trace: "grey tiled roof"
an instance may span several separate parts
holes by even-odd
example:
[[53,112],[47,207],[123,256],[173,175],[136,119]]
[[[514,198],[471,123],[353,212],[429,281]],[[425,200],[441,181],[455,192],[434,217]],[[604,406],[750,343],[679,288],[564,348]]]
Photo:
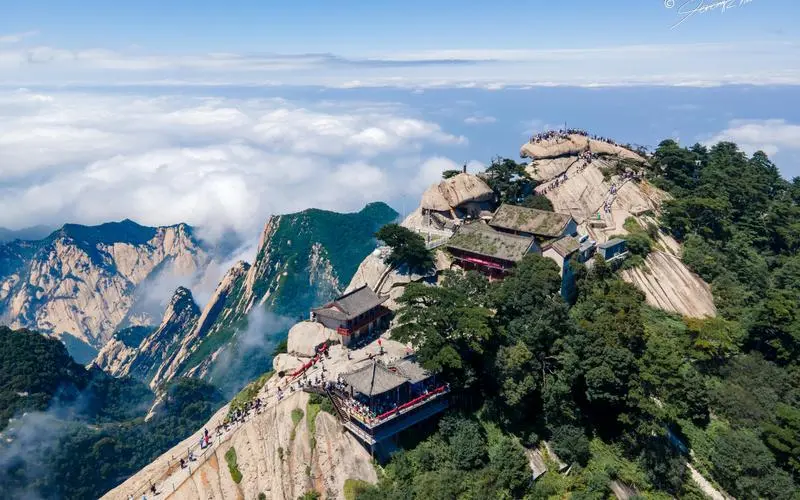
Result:
[[617,245],[626,241],[624,240],[619,238],[615,238],[599,245],[599,248],[604,249],[606,249]]
[[374,361],[372,363],[355,371],[342,376],[343,381],[354,389],[353,390],[366,396],[373,396],[383,394],[403,385],[407,379],[391,371],[381,363]]
[[570,236],[566,236],[554,242],[550,247],[558,253],[562,257],[566,257],[576,251],[580,248],[580,244],[574,237]]
[[388,296],[381,296],[377,294],[370,288],[366,285],[363,286],[339,297],[332,302],[322,307],[313,310],[314,313],[339,320],[351,320],[388,300]]
[[514,262],[521,260],[526,254],[533,243],[533,238],[514,235],[498,231],[481,221],[461,226],[456,233],[447,243],[448,248],[454,249]]
[[416,362],[411,359],[403,359],[391,365],[390,368],[396,368],[397,373],[409,380],[413,384],[421,382],[427,379],[431,376],[431,373],[426,370]]
[[557,213],[523,207],[508,204],[504,204],[499,207],[490,223],[494,227],[502,229],[527,233],[547,237],[560,237],[572,217],[568,214]]

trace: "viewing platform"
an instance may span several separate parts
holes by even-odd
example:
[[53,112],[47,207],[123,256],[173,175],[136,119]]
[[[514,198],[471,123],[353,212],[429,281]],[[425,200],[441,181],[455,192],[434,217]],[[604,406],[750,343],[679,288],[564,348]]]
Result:
[[435,376],[426,371],[411,358],[407,358],[388,366],[376,361],[351,373],[342,375],[336,383],[330,382],[324,386],[324,391],[330,398],[338,416],[344,427],[371,449],[379,443],[396,435],[402,431],[443,411],[449,406],[450,384],[435,381]]

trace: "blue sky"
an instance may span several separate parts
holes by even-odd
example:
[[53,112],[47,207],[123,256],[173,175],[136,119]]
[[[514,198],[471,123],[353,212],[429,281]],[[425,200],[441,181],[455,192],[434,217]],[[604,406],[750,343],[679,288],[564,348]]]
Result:
[[[354,0],[248,1],[165,1],[112,2],[93,0],[70,2],[27,0],[23,2],[6,2],[0,28],[7,33],[39,30],[42,43],[79,48],[102,46],[119,49],[135,44],[145,47],[184,51],[204,50],[307,52],[361,52],[373,50],[404,50],[456,48],[580,48],[606,44],[629,44],[758,40],[768,37],[784,38],[795,32],[800,6],[791,0],[754,0],[744,5],[738,0],[730,4],[736,6],[723,14],[720,9],[697,16],[677,31],[669,30],[684,2],[678,0],[672,9],[666,8],[663,0],[570,1],[564,2],[542,0],[477,2],[408,0],[401,2],[370,2]],[[696,2],[689,2],[684,10],[699,6]]]
[[0,2],[0,226],[16,228],[37,224],[95,223],[129,217],[153,225],[186,221],[218,234],[228,225],[245,234],[256,234],[267,215],[311,207],[354,211],[370,200],[386,200],[399,209],[410,206],[441,171],[467,162],[477,170],[496,154],[515,158],[527,134],[568,123],[621,141],[653,146],[668,136],[686,143],[735,140],[747,151],[767,150],[787,178],[800,175],[800,47],[800,2],[788,0],[670,0],[433,2],[281,1],[70,1]]

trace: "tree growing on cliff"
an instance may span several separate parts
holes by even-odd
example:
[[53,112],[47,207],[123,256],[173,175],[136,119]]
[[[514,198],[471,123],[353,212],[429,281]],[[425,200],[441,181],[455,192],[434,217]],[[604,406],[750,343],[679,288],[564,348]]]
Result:
[[433,267],[433,258],[431,252],[426,248],[425,241],[421,236],[400,225],[392,223],[384,226],[377,232],[375,236],[391,248],[391,253],[387,260],[389,264],[395,267],[406,265],[411,272],[425,273]]

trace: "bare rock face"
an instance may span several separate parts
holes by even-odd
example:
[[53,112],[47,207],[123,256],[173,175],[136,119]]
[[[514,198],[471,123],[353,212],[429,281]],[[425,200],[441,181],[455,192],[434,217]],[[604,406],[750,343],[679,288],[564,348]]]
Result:
[[466,203],[491,201],[494,197],[494,192],[484,181],[477,176],[465,173],[460,173],[450,178],[442,180],[438,185],[431,186],[423,195],[421,204],[423,209],[438,211],[446,211]]
[[[262,413],[252,415],[245,423],[218,437],[213,433],[213,445],[202,452],[197,447],[202,429],[163,455],[119,486],[102,497],[106,499],[126,499],[131,495],[138,498],[147,491],[151,483],[156,485],[160,498],[181,499],[256,499],[262,492],[268,499],[294,499],[311,490],[319,491],[323,498],[344,498],[343,490],[346,479],[356,479],[372,483],[377,483],[377,476],[369,454],[350,433],[345,432],[333,416],[321,411],[314,420],[312,429],[308,421],[308,395],[299,391],[279,402],[273,397],[279,381],[274,376],[259,395],[268,405]],[[242,480],[236,484],[231,475],[224,455],[232,448],[235,452],[238,469]],[[189,469],[179,469],[178,459],[185,456],[190,447],[195,450],[197,460],[189,463]],[[227,405],[209,421],[205,428],[213,431],[227,412]],[[305,415],[294,424],[291,412],[301,410]]]
[[191,228],[185,224],[158,228],[142,227],[130,220],[93,227],[68,225],[39,242],[14,242],[6,244],[0,252],[0,311],[14,328],[24,327],[55,334],[68,333],[95,347],[102,347],[129,315],[137,287],[159,272],[188,279],[202,270],[209,260],[208,255],[192,235]]
[[624,280],[635,285],[645,293],[648,305],[690,317],[712,317],[716,315],[716,310],[710,288],[700,277],[693,273],[675,256],[661,251],[654,251],[647,256],[644,267],[622,270],[622,276]]
[[[580,231],[600,243],[607,241],[612,235],[624,235],[628,233],[624,226],[625,221],[633,217],[643,228],[655,223],[663,202],[672,197],[644,180],[622,173],[647,160],[636,153],[618,145],[574,134],[565,137],[559,137],[528,143],[522,146],[521,153],[532,160],[526,169],[530,176],[541,182],[536,191],[551,201],[556,212],[569,213],[580,225]],[[642,267],[624,271],[622,277],[645,292],[649,305],[690,317],[703,317],[716,315],[710,286],[687,268],[680,259],[681,247],[673,238],[662,234],[656,243],[661,249],[651,253]],[[592,152],[591,162],[587,155]]]
[[306,357],[312,357],[315,353],[315,347],[327,341],[332,340],[337,338],[336,333],[332,330],[325,327],[322,323],[309,321],[304,321],[294,325],[288,332],[287,347],[288,353]]
[[129,346],[116,334],[98,354],[94,363],[115,377],[131,376],[148,384],[160,365],[171,356],[180,344],[184,332],[192,331],[200,316],[200,310],[188,289],[180,287],[176,291],[169,303],[159,326],[148,335],[136,346]]

